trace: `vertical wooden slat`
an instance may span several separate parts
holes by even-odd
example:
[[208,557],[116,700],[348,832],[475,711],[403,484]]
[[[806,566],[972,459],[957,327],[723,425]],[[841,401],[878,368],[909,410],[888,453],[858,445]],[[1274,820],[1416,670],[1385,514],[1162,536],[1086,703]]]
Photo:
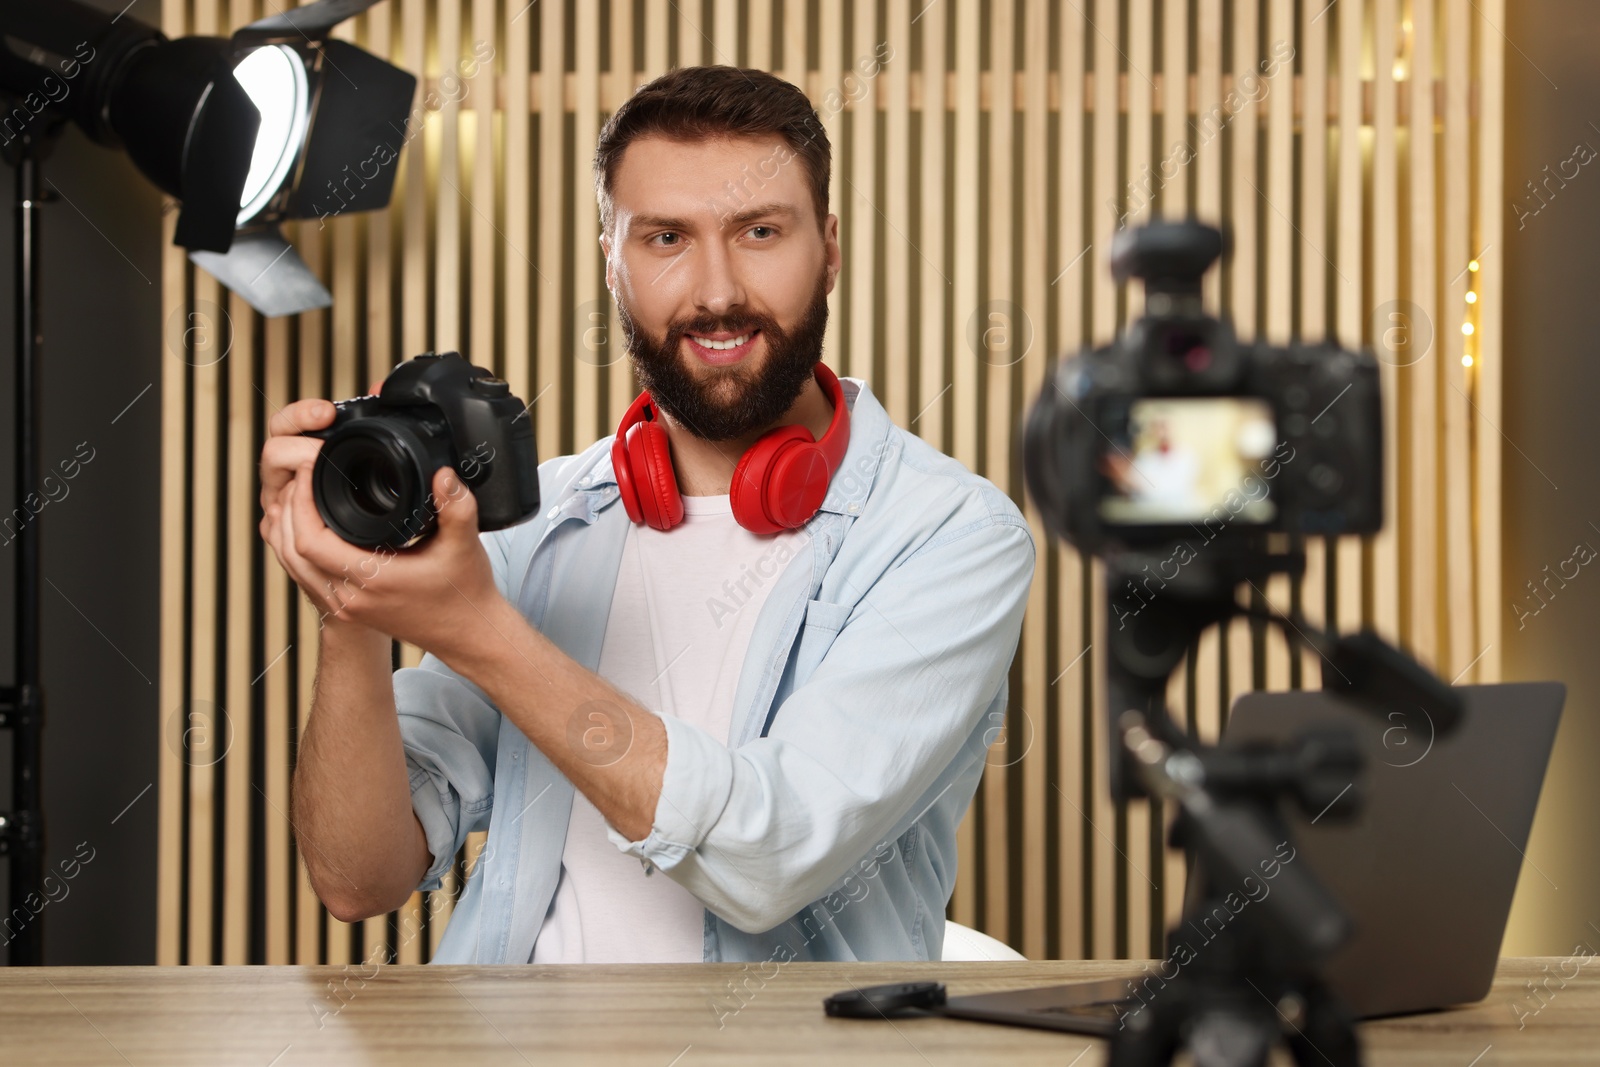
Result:
[[[260,683],[264,688],[264,750],[265,920],[266,963],[281,966],[292,962],[291,949],[290,887],[294,874],[291,827],[284,815],[291,810],[290,787],[291,659],[289,598],[299,593],[273,553],[267,551],[263,577],[264,657],[268,662]],[[289,381],[290,321],[282,318],[266,319],[264,330],[265,396],[264,419],[290,402]]]
[[[771,47],[772,21],[774,5],[770,3],[756,3],[749,6],[746,36],[746,66],[759,70],[771,70],[773,66]],[[631,23],[630,19],[615,19],[620,23]]]
[[[439,185],[435,199],[434,304],[434,351],[460,350],[463,346],[462,295],[462,214],[467,193],[463,185],[461,158],[461,95],[440,91],[442,106],[432,121],[439,136],[438,159]],[[456,76],[462,54],[462,0],[435,0],[438,6],[437,26],[440,73]]]
[[736,0],[715,0],[713,41],[715,53],[714,63],[733,66],[741,65],[738,57],[739,47],[739,6]]
[[[1058,772],[1051,800],[1057,807],[1056,867],[1059,887],[1060,936],[1056,954],[1063,958],[1083,958],[1093,953],[1093,940],[1085,915],[1091,895],[1085,890],[1095,873],[1090,861],[1093,835],[1085,814],[1091,809],[1089,791],[1095,784],[1090,768],[1094,753],[1084,742],[1094,709],[1084,698],[1090,669],[1083,622],[1084,597],[1093,592],[1083,584],[1083,559],[1069,545],[1051,547],[1056,557],[1057,644],[1052,679],[1058,731],[1054,739]],[[1066,352],[1076,351],[1086,339],[1083,273],[1095,270],[1100,258],[1093,255],[1089,243],[1100,236],[1096,227],[1086,229],[1084,215],[1085,172],[1076,162],[1085,150],[1085,47],[1088,30],[1085,11],[1068,7],[1058,9],[1060,58],[1058,131],[1057,228],[1057,261],[1053,266],[1051,287],[1056,291],[1056,347]]]
[[[955,76],[954,211],[953,231],[955,328],[965,335],[968,318],[975,312],[978,301],[979,156],[980,6],[977,0],[964,0],[956,6]],[[951,453],[972,470],[978,467],[976,424],[977,370],[972,353],[956,338],[952,373],[954,422],[954,446]],[[963,822],[958,840],[959,857],[971,867],[975,865],[978,829],[974,809]],[[957,921],[972,923],[978,917],[976,898],[958,888],[955,906]],[[986,890],[994,892],[993,867],[983,872]]]
[[440,888],[426,896],[426,910],[429,917],[427,942],[430,959],[437,954],[455,904],[461,892],[461,884],[453,867],[442,875]]
[[[1294,45],[1293,0],[1269,0],[1267,31],[1262,45],[1248,49],[1252,62],[1247,72],[1259,78],[1267,107],[1267,124],[1263,221],[1265,226],[1264,258],[1260,275],[1264,282],[1263,334],[1272,344],[1283,345],[1290,340],[1295,305],[1292,216],[1294,212],[1294,106],[1292,62],[1274,65],[1274,55]],[[1266,676],[1268,688],[1277,691],[1290,687],[1289,645],[1284,631],[1274,625],[1266,631]],[[1269,601],[1277,612],[1287,615],[1291,608],[1290,581],[1287,575],[1274,575],[1265,586]],[[1250,133],[1254,126],[1247,126],[1241,132]]]
[[[1220,115],[1224,98],[1222,89],[1223,45],[1223,0],[1196,0],[1196,84],[1195,205],[1198,219],[1215,223],[1223,218],[1222,163],[1224,146],[1221,137],[1211,132],[1214,122],[1211,116]],[[1218,271],[1204,288],[1204,301],[1209,313],[1216,314],[1220,311],[1222,287]]]
[[[187,609],[184,593],[184,577],[189,558],[185,504],[186,470],[190,453],[186,447],[188,361],[185,357],[189,323],[186,314],[173,314],[174,309],[186,310],[188,265],[184,251],[173,244],[177,213],[163,215],[162,305],[164,316],[161,374],[161,548],[159,716],[163,742],[158,746],[158,878],[156,960],[161,965],[179,964],[184,921],[182,833],[187,809],[183,796],[183,777],[186,765],[182,749],[175,743],[171,717],[186,715],[185,696],[183,622]],[[184,0],[162,0],[162,25],[167,32],[179,36],[187,31]]]
[[[590,317],[591,321],[606,323],[603,379],[609,400],[608,410],[600,428],[602,433],[612,429],[635,395],[631,363],[627,358],[619,314],[615,301],[608,295],[601,297],[606,311],[598,318]],[[610,46],[613,83],[617,88],[614,98],[619,104],[630,96],[636,87],[661,72],[647,71],[643,77],[637,77],[634,67],[634,19],[614,14],[611,23],[612,32]],[[592,181],[587,171],[578,208],[580,212],[594,210],[587,202]],[[581,353],[585,349],[580,345],[577,350]]]
[[1473,386],[1476,476],[1474,486],[1476,555],[1472,569],[1476,581],[1479,640],[1484,650],[1475,668],[1477,680],[1496,683],[1501,677],[1501,454],[1496,426],[1502,401],[1503,266],[1502,249],[1495,247],[1502,233],[1504,177],[1501,164],[1504,148],[1505,49],[1493,28],[1504,26],[1505,0],[1484,0],[1473,5],[1480,15],[1477,30],[1481,115],[1476,172],[1477,187],[1474,254],[1479,255],[1476,288],[1478,299],[1477,359],[1470,380]]
[[[1320,343],[1328,334],[1327,284],[1329,276],[1327,256],[1335,251],[1329,241],[1328,210],[1328,30],[1331,18],[1319,18],[1325,7],[1319,0],[1300,0],[1302,101],[1300,159],[1301,181],[1299,262],[1301,300],[1300,337],[1311,343]],[[1307,569],[1301,584],[1302,611],[1313,625],[1323,625],[1326,618],[1324,605],[1330,592],[1325,581],[1326,538],[1309,538],[1306,545]],[[1300,656],[1303,688],[1312,689],[1320,687],[1321,657],[1303,645]]]
[[807,55],[808,25],[807,13],[810,4],[799,0],[784,0],[783,43],[783,78],[809,92]]
[[396,962],[402,964],[419,964],[423,962],[422,939],[415,933],[420,929],[423,912],[427,898],[433,895],[414,892],[396,913],[398,934],[394,948]]
[[254,384],[254,313],[239,296],[229,298],[230,348],[226,361],[229,384],[227,439],[228,472],[227,529],[227,625],[225,710],[227,727],[223,735],[227,741],[222,963],[238,966],[249,962],[250,890],[253,877],[250,834],[253,791],[251,787],[253,736],[251,641],[251,588],[254,557],[262,546],[257,533],[255,413],[258,397]]
[[1257,257],[1258,219],[1264,214],[1275,217],[1272,207],[1262,205],[1272,194],[1264,189],[1258,166],[1258,132],[1260,128],[1260,107],[1257,99],[1239,89],[1244,76],[1255,73],[1259,49],[1259,22],[1257,0],[1231,0],[1233,19],[1228,59],[1233,79],[1234,97],[1240,104],[1220,136],[1228,146],[1231,166],[1230,216],[1233,238],[1232,258],[1225,268],[1231,283],[1230,312],[1240,337],[1255,337],[1258,331],[1258,284],[1262,275]]
[[[573,218],[573,281],[564,315],[575,319],[573,309],[580,309],[585,322],[574,322],[574,329],[586,329],[602,292],[598,221],[592,203],[590,158],[593,152],[578,151],[570,159],[572,202],[562,214]],[[593,146],[599,133],[599,4],[590,3],[576,5],[574,143]],[[586,447],[601,436],[602,360],[588,354],[581,344],[574,344],[573,374],[574,448]]]
[[[986,150],[982,154],[989,164],[987,177],[988,231],[983,237],[983,253],[989,264],[988,287],[957,357],[982,376],[988,397],[982,416],[985,433],[983,474],[1000,487],[1010,485],[1010,366],[1019,336],[1026,326],[1013,311],[1011,253],[1014,243],[1011,179],[1015,168],[1013,141],[1014,96],[1000,90],[1014,85],[1014,0],[998,0],[989,7],[990,117]],[[1009,748],[1011,729],[990,756],[983,784],[985,792],[984,817],[986,897],[985,930],[1003,940],[1007,939],[1013,922],[1009,898],[1017,864],[1009,846]],[[958,404],[978,410],[978,393],[957,395]],[[1013,730],[1024,728],[1016,719],[1013,699]]]
[[943,368],[946,348],[949,280],[944,270],[946,242],[944,219],[947,167],[945,126],[947,53],[944,11],[936,7],[918,17],[922,46],[922,106],[919,124],[921,142],[920,208],[917,241],[919,253],[919,331],[920,341],[917,412],[908,426],[936,447],[944,448],[946,430],[944,399],[952,385]]
[[1443,234],[1440,250],[1443,283],[1439,338],[1444,384],[1439,394],[1443,427],[1444,515],[1445,615],[1448,645],[1443,674],[1451,680],[1468,667],[1481,649],[1473,596],[1474,572],[1468,393],[1469,373],[1462,360],[1469,347],[1460,331],[1449,328],[1454,317],[1468,318],[1466,295],[1474,279],[1467,267],[1470,256],[1472,209],[1470,198],[1471,136],[1469,105],[1471,88],[1469,0],[1445,0],[1443,21],[1445,106],[1443,129]]
[[[1188,30],[1189,0],[1163,0],[1162,15],[1161,111],[1162,120],[1156,153],[1161,160],[1186,158],[1176,150],[1179,145],[1191,145],[1188,102],[1190,37]],[[1167,219],[1181,219],[1188,215],[1188,172],[1186,167],[1175,179],[1164,180],[1160,188],[1161,216]],[[1157,168],[1161,179],[1167,179],[1165,168]]]
[[[427,174],[427,138],[434,131],[434,113],[423,110],[427,96],[425,83],[420,76],[412,113],[421,128],[408,129],[409,143],[403,154],[400,178],[403,184],[402,271],[401,323],[403,349],[407,357],[428,351],[430,342],[428,330],[429,314],[430,243],[427,228],[428,205],[432,199]],[[403,0],[403,64],[408,70],[421,73],[426,70],[427,42],[427,0]]]
[[669,0],[645,0],[644,53],[645,71],[651,78],[669,70]]
[[876,50],[880,42],[873,41],[873,51],[860,50],[873,66],[884,63],[879,75],[886,101],[885,130],[885,209],[887,228],[884,239],[885,404],[895,424],[907,427],[916,410],[911,393],[913,362],[911,343],[912,313],[913,207],[915,192],[910,183],[911,148],[910,79],[911,47],[910,0],[888,0],[882,53]]
[[[213,922],[216,905],[213,865],[216,822],[216,763],[221,754],[216,732],[226,721],[217,684],[216,646],[219,617],[218,560],[218,507],[196,508],[189,517],[191,550],[188,561],[191,576],[189,698],[184,708],[184,753],[189,765],[188,946],[186,963],[213,963]],[[204,364],[193,371],[193,418],[188,431],[194,483],[214,492],[221,472],[217,452],[222,364],[212,361],[214,353],[197,354]],[[210,276],[197,272],[194,280],[195,323],[208,325],[213,344],[223,324],[215,320],[224,298],[220,286]],[[194,32],[214,35],[221,27],[219,0],[199,0],[195,6]]]
[[[496,161],[496,117],[499,110],[494,64],[480,61],[481,48],[490,47],[498,37],[495,14],[496,0],[472,0],[472,41],[449,60],[457,69],[474,76],[464,80],[472,107],[464,126],[471,139],[463,158],[471,161],[470,191],[470,255],[467,289],[469,295],[468,350],[462,353],[479,365],[495,368],[501,349],[495,330],[496,298],[495,265],[503,243],[497,217],[496,183],[501,170]],[[519,253],[505,248],[505,257],[516,257]]]
[[[844,220],[848,213],[844,163],[844,116],[841,86],[843,70],[844,20],[842,0],[819,0],[818,49],[818,70],[815,82],[804,85],[820,117],[833,154],[828,193],[829,210],[840,217],[841,240]],[[854,278],[847,275],[841,278],[828,298],[829,316],[824,335],[824,355],[838,368],[846,368],[844,339],[841,335],[843,315],[844,294]],[[846,258],[846,270],[855,273],[848,247],[840,250]]]
[[[318,659],[319,618],[309,600],[302,595],[296,597],[295,615],[297,655],[296,706],[297,737],[303,739],[310,710]],[[324,913],[310,882],[304,852],[298,855],[295,927],[296,952],[294,962],[304,965],[325,962],[328,957],[322,950]],[[324,329],[327,312],[317,311],[300,315],[295,323],[299,348],[299,386],[296,398],[326,397],[329,391],[324,383],[326,366]],[[323,267],[323,239],[321,233],[309,224],[292,227],[290,235],[308,265],[317,272]],[[293,806],[273,813],[274,817],[292,819]],[[330,933],[336,922],[329,916],[326,921]]]
[[[1116,332],[1116,292],[1104,262],[1117,220],[1104,206],[1120,199],[1118,164],[1119,151],[1118,40],[1120,36],[1120,5],[1114,0],[1097,0],[1093,22],[1093,159],[1091,224],[1095,244],[1103,251],[1091,268],[1092,315],[1090,321],[1090,340],[1098,346],[1109,342]],[[1090,724],[1088,759],[1093,767],[1092,794],[1086,813],[1092,835],[1092,900],[1090,941],[1085,953],[1097,959],[1114,956],[1118,943],[1116,890],[1119,866],[1115,836],[1119,820],[1109,796],[1106,680],[1103,654],[1090,654],[1089,659],[1094,700],[1085,712]],[[1084,594],[1090,598],[1092,645],[1104,652],[1106,631],[1104,566],[1097,560],[1091,565],[1092,581]],[[1121,877],[1126,878],[1126,866],[1120,865]]]
[[701,0],[673,0],[678,16],[678,45],[676,66],[681,67],[698,65],[706,61],[703,57],[703,50],[707,44],[704,29],[701,25]]
[[[1337,296],[1336,307],[1338,340],[1345,346],[1358,347],[1371,339],[1363,323],[1367,315],[1363,297],[1365,243],[1362,134],[1363,122],[1362,59],[1364,16],[1368,0],[1348,0],[1322,16],[1335,19],[1338,30],[1339,155],[1337,178]],[[1363,623],[1364,550],[1359,537],[1339,537],[1336,549],[1337,588],[1335,602],[1338,625],[1343,629],[1358,629]],[[1385,448],[1393,449],[1392,439]]]
[[1441,652],[1439,611],[1440,571],[1443,561],[1440,539],[1438,391],[1442,384],[1442,356],[1451,347],[1440,343],[1440,335],[1454,331],[1459,338],[1459,308],[1452,308],[1441,317],[1438,301],[1436,214],[1438,202],[1434,160],[1433,0],[1415,0],[1409,5],[1412,40],[1406,71],[1409,78],[1409,117],[1405,140],[1408,150],[1409,299],[1415,304],[1420,320],[1435,323],[1433,348],[1401,371],[1405,392],[1405,432],[1409,449],[1403,477],[1408,506],[1404,526],[1406,584],[1409,597],[1406,623],[1409,649],[1426,665],[1437,666]]
[[[227,424],[226,587],[227,644],[224,651],[226,732],[224,856],[221,962],[232,966],[248,963],[249,907],[252,876],[250,851],[252,748],[251,651],[250,633],[252,561],[261,544],[254,534],[256,526],[254,412],[258,398],[254,383],[254,314],[238,296],[227,297],[228,322],[215,324],[216,342],[229,344],[226,360],[229,387]],[[253,0],[230,0],[228,26],[245,24],[254,18]]]
[[[1374,0],[1373,67],[1372,235],[1372,304],[1379,306],[1400,298],[1397,134],[1397,89],[1394,77],[1399,0]],[[1380,364],[1380,380],[1383,396],[1385,456],[1385,527],[1371,541],[1372,572],[1369,576],[1374,630],[1392,641],[1400,640],[1400,580],[1398,523],[1401,517],[1400,496],[1402,440],[1399,421],[1399,372],[1391,359]]]
[[565,49],[564,4],[548,3],[537,7],[541,20],[539,100],[538,215],[537,261],[550,269],[540,269],[537,298],[536,394],[549,390],[550,403],[535,410],[538,453],[549,458],[561,454],[566,441],[560,419],[561,401],[569,385],[567,370],[570,362],[562,348],[564,311],[562,286],[563,236],[560,220],[564,217],[563,174],[566,169],[563,139],[566,113],[564,95]]
[[849,374],[877,382],[873,370],[877,308],[876,233],[880,212],[876,194],[877,169],[878,78],[865,78],[856,66],[861,57],[870,56],[878,41],[876,24],[877,4],[856,4],[853,12],[853,55],[848,57],[839,83],[829,86],[853,102],[848,164],[850,176],[849,187],[837,206],[849,221],[849,238],[843,250],[849,264],[845,275],[850,291],[849,332],[841,353]]
[[[1021,646],[1022,664],[1021,708],[1024,728],[1022,763],[1022,811],[1016,816],[1022,820],[1022,937],[1018,949],[1031,960],[1047,957],[1046,891],[1048,862],[1047,809],[1053,801],[1047,777],[1048,623],[1048,574],[1045,531],[1036,509],[1024,501],[1030,532],[1040,549],[1028,601]],[[1024,16],[1024,81],[1022,219],[1048,219],[1048,111],[1049,11],[1043,0],[1027,0]],[[1031,345],[1019,353],[1023,395],[1032,398],[1044,378],[1047,364],[1046,327],[1048,319],[1048,233],[1042,225],[1019,226],[1022,238],[1022,307]]]
[[[363,392],[382,379],[398,360],[395,350],[393,273],[394,235],[397,212],[388,211],[369,216],[365,221],[366,244],[365,265],[366,277],[364,335],[365,368],[358,383]],[[387,4],[380,4],[366,13],[367,36],[366,47],[377,55],[393,62],[394,35],[393,28],[394,8]]]
[[[531,41],[537,15],[521,0],[505,0],[505,30],[498,50],[505,89],[505,109],[502,117],[504,145],[505,234],[501,283],[503,326],[502,376],[508,381],[513,394],[531,405],[541,386],[532,363],[532,325],[530,311],[534,303],[532,211],[533,206],[530,87]],[[536,404],[527,416],[537,423],[543,420]],[[550,454],[540,451],[541,460]]]

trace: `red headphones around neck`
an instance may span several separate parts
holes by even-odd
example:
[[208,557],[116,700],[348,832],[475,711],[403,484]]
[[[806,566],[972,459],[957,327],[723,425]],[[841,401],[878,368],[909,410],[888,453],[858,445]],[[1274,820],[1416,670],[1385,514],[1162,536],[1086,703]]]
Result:
[[[832,477],[843,461],[849,438],[849,415],[840,381],[830,369],[819,362],[814,375],[834,405],[830,426],[818,442],[804,426],[780,426],[766,433],[747,450],[735,468],[729,498],[736,522],[753,533],[767,535],[802,526],[820,509]],[[629,407],[617,431],[612,448],[613,467],[625,509],[631,520],[665,532],[681,522],[685,511],[674,474],[668,433],[658,420],[652,396],[646,391]]]

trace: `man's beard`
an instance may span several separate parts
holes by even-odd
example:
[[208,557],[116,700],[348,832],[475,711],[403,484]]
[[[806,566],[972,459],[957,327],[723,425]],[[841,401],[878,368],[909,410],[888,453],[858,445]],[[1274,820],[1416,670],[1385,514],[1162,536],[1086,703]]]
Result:
[[[828,314],[826,276],[821,274],[811,303],[791,332],[784,331],[773,318],[750,311],[722,318],[705,316],[673,324],[660,344],[638,327],[619,300],[618,309],[628,352],[642,386],[662,410],[700,439],[716,442],[743,438],[777,423],[797,400],[820,359]],[[685,335],[729,332],[735,336],[758,329],[768,352],[760,365],[710,366],[690,367],[695,358],[680,351]]]

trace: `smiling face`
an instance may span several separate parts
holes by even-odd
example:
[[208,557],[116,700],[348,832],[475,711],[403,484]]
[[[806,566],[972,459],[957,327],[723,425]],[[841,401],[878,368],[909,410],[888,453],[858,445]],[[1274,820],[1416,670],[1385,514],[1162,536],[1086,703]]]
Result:
[[611,187],[613,230],[600,238],[607,257],[607,284],[617,301],[627,347],[641,381],[665,413],[698,437],[715,442],[743,438],[776,424],[801,395],[820,356],[830,293],[840,264],[836,216],[830,214],[819,227],[804,168],[780,137],[731,137],[691,143],[647,135],[627,146]]

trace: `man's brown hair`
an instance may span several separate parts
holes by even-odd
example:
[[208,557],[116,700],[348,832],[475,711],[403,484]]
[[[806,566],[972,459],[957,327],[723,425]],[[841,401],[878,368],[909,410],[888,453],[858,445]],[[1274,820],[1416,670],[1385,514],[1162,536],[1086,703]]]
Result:
[[729,182],[724,216],[752,201],[756,191],[777,173],[775,168],[797,157],[809,178],[819,230],[826,220],[832,149],[821,122],[801,88],[761,70],[718,65],[677,68],[640,87],[609,119],[600,134],[594,158],[595,183],[603,231],[610,232],[614,221],[612,193],[616,170],[627,146],[640,137],[658,136],[677,141],[692,141],[718,137],[781,135],[794,157],[779,156],[761,165],[762,174],[747,171],[739,186]]

